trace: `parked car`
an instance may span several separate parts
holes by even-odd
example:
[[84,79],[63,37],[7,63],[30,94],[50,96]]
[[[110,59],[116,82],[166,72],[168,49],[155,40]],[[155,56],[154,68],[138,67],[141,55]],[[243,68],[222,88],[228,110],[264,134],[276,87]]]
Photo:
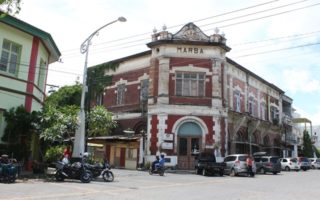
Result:
[[212,175],[217,174],[223,177],[226,164],[222,162],[223,163],[216,162],[216,158],[214,154],[210,152],[200,152],[196,157],[196,165],[195,163],[196,174],[201,174],[205,176],[208,175]]
[[290,170],[299,171],[300,169],[300,167],[298,163],[298,159],[296,158],[281,158],[280,161],[281,165],[281,169],[287,171],[292,171]]
[[[231,176],[236,176],[240,174],[248,174],[248,170],[246,162],[246,160],[248,156],[247,154],[231,154],[233,155],[229,155],[224,158],[224,163],[226,163],[225,174],[229,174]],[[256,173],[256,166],[254,161],[253,164],[253,172]]]
[[311,163],[311,168],[314,169],[320,169],[320,158],[309,158],[309,159]]
[[311,168],[311,164],[309,159],[305,157],[298,157],[298,163],[300,167],[300,169],[302,169],[304,171],[309,170]]
[[262,153],[264,154],[254,154],[254,160],[256,165],[257,173],[263,173],[261,174],[271,173],[276,174],[281,172],[281,164],[278,156],[267,156],[266,153]]

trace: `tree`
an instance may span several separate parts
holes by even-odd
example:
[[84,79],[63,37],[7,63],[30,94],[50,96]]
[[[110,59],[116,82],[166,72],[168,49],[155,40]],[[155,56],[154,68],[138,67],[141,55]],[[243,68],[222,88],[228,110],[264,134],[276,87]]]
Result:
[[[71,86],[65,86],[61,88],[56,92],[52,94],[46,99],[44,108],[43,112],[42,131],[40,137],[46,141],[57,142],[61,143],[65,139],[69,138],[73,136],[78,125],[78,115],[81,96],[82,86],[79,84]],[[112,128],[116,127],[116,123],[112,118],[112,113],[108,112],[103,106],[98,106],[90,110],[90,112],[86,114],[86,120],[88,123],[88,136],[108,135]]]
[[82,85],[78,84],[77,84],[70,86],[66,86],[62,87],[57,91],[53,93],[49,96],[47,98],[45,101],[45,108],[49,106],[53,106],[54,107],[59,108],[70,105],[80,105],[82,88]]
[[77,126],[77,114],[79,110],[79,106],[70,105],[72,106],[66,106],[59,108],[58,108],[51,106],[47,106],[44,112],[43,113],[43,117],[41,127],[42,125],[42,131],[40,135],[40,138],[44,139],[46,141],[62,143],[64,139],[67,139],[73,136],[74,136],[75,130]]
[[10,143],[18,143],[22,136],[23,137],[27,138],[28,140],[31,135],[32,132],[37,130],[38,126],[37,125],[39,121],[39,119],[40,113],[35,111],[31,113],[27,112],[24,106],[20,106],[18,107],[9,109],[8,111],[4,111],[4,117],[7,124],[7,125],[4,132],[5,132],[2,138],[3,141],[6,141]]
[[19,13],[21,9],[21,0],[0,0],[0,10],[2,10],[6,13],[5,14],[1,14],[0,17],[6,16],[4,15],[6,14],[10,14],[14,15]]
[[308,131],[305,130],[303,133],[303,153],[305,157],[313,157],[313,149],[311,139],[309,133],[308,135]]
[[3,134],[2,140],[7,142],[7,146],[6,151],[14,156],[18,159],[27,159],[30,149],[31,137],[33,133],[38,133],[39,129],[40,116],[40,112],[34,111],[30,113],[26,111],[26,109],[22,106],[17,107],[9,109],[8,111],[4,111],[4,118],[7,124]]
[[88,126],[89,124],[88,131],[88,136],[98,136],[109,135],[111,130],[117,126],[117,122],[112,119],[112,113],[107,111],[104,106],[97,106],[90,110],[88,121]]

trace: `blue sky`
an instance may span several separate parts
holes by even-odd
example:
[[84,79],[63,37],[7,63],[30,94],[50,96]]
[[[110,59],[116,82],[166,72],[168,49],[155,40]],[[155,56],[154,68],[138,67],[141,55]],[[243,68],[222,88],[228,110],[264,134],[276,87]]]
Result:
[[[235,0],[199,0],[195,1],[183,0],[164,0],[160,1],[148,0],[137,0],[133,1],[125,0],[23,0],[22,11],[17,17],[29,23],[50,33],[56,42],[62,53],[62,63],[51,64],[47,83],[61,86],[73,84],[79,75],[81,81],[85,56],[80,53],[80,45],[91,33],[103,25],[122,16],[126,17],[128,21],[124,23],[116,23],[100,31],[99,37],[93,38],[89,56],[89,66],[141,52],[147,50],[146,43],[150,42],[153,28],[160,30],[165,23],[170,32],[176,33],[185,23],[194,22],[208,35],[212,34],[216,26],[226,34],[227,43],[232,49],[228,56],[235,61],[270,82],[276,85],[286,92],[294,101],[293,105],[302,116],[312,120],[313,124],[320,124],[320,50],[320,31],[320,5],[314,5],[320,2],[316,0],[247,0],[243,1]],[[217,17],[217,15],[245,8],[252,6],[256,6],[250,9],[234,12]],[[260,52],[267,52],[269,53],[256,54]]]

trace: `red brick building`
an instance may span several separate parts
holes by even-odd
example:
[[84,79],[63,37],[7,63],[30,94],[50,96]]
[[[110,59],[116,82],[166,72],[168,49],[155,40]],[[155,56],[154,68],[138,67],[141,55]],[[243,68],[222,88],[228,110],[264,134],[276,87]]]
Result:
[[114,70],[105,70],[105,75],[112,76],[112,84],[104,89],[104,93],[96,96],[102,96],[97,103],[101,103],[109,110],[114,113],[115,117],[119,122],[119,130],[132,129],[138,134],[144,135],[143,145],[141,145],[140,156],[149,161],[154,159],[154,155],[164,153],[170,159],[172,164],[177,166],[181,169],[194,169],[194,153],[206,149],[211,149],[221,156],[234,153],[247,153],[259,151],[266,151],[272,154],[281,154],[281,130],[279,124],[281,120],[283,91],[225,56],[232,49],[227,46],[224,34],[219,34],[218,28],[213,35],[207,36],[194,23],[187,23],[181,30],[174,34],[168,32],[165,28],[160,32],[152,34],[152,41],[146,45],[152,50],[102,64],[116,63],[118,67]]

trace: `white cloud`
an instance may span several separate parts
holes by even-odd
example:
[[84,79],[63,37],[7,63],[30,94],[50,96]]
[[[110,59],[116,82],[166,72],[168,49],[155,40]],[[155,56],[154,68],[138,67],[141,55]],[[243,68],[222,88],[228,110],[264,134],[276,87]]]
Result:
[[301,119],[302,118],[306,118],[310,120],[311,120],[313,126],[320,126],[320,105],[314,108],[315,110],[314,114],[311,114],[307,112],[302,108],[298,107],[295,107],[296,111],[296,113],[300,114]]
[[297,69],[287,69],[283,71],[283,87],[287,90],[293,93],[293,94],[299,92],[305,93],[316,92],[320,92],[320,81],[316,79],[314,79],[311,73],[311,71],[304,70],[304,69],[299,68]]
[[[129,0],[45,0],[29,0],[23,2],[22,11],[17,17],[51,34],[62,53],[63,63],[56,63],[49,66],[48,83],[62,86],[73,84],[77,76],[73,73],[80,74],[81,81],[84,62],[84,55],[79,53],[81,43],[96,29],[120,16],[126,17],[128,21],[124,23],[117,23],[101,31],[98,37],[93,39],[88,62],[89,66],[114,59],[127,56],[144,51],[148,49],[145,44],[151,41],[151,35],[154,27],[160,30],[164,23],[168,27],[181,24],[181,26],[167,30],[173,33],[177,31],[186,23],[243,8],[267,2],[267,1],[248,0],[244,1],[232,0],[225,1],[217,0],[189,0],[164,0],[160,1],[140,0],[133,1]],[[276,49],[284,48],[300,44],[311,43],[320,41],[318,32],[310,37],[285,41],[281,40],[260,42],[267,39],[311,32],[320,30],[320,19],[319,5],[299,11],[230,26],[221,29],[226,35],[228,44],[232,49],[227,56],[248,69],[287,92],[298,95],[310,92],[320,92],[320,85],[318,76],[320,67],[319,53],[311,48],[299,48],[292,50],[263,54],[255,53]],[[292,3],[292,0],[281,0],[264,6],[202,21],[196,23],[206,34],[211,35],[215,27],[245,21],[279,12],[279,10],[251,16],[246,18],[236,18],[238,16],[264,10],[269,8]],[[316,0],[308,0],[294,6],[280,9],[284,11],[316,3]],[[147,33],[139,37],[123,40],[116,42],[109,42],[118,39],[124,38],[143,33]],[[303,113],[314,120],[320,119],[320,114],[310,114]],[[119,43],[124,43],[139,39],[145,39],[137,42],[119,46]],[[213,23],[225,19],[235,18],[237,19],[222,23]],[[257,54],[247,57],[235,57],[246,54]],[[253,44],[247,44],[251,41],[261,41]],[[59,73],[54,70],[72,73]],[[314,99],[315,105],[320,99]],[[235,45],[235,44],[247,43],[243,45]],[[111,44],[117,48],[110,48]],[[202,27],[205,23],[210,25]],[[137,46],[127,47],[133,44]],[[301,103],[299,107],[304,108]]]

